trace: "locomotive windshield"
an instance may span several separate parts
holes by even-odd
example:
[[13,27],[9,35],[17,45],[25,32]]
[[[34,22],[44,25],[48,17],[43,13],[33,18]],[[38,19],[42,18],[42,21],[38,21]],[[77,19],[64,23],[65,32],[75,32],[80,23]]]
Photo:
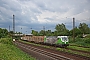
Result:
[[68,41],[68,38],[66,37],[62,37],[62,41]]

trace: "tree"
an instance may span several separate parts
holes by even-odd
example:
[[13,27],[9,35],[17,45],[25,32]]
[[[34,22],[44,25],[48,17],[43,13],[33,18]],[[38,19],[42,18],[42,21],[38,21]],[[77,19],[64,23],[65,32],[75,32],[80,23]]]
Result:
[[90,27],[89,29],[89,35],[90,33]]
[[[75,37],[81,34],[81,30],[78,28],[76,27],[74,28],[75,32]],[[73,33],[73,30],[74,29],[70,30],[70,34],[72,37]]]
[[80,23],[79,28],[83,34],[85,34],[89,33],[89,28],[87,24],[85,23]]
[[9,30],[5,29],[0,28],[0,38],[3,37],[7,36],[8,35],[8,31]]
[[46,30],[48,31],[45,31],[46,36],[51,36],[52,34],[51,30]]
[[32,34],[36,36],[38,35],[38,31],[32,30]]
[[68,35],[69,34],[69,30],[67,29],[66,28],[64,24],[63,23],[61,24],[56,25],[55,29],[56,29],[55,33],[53,34],[62,35]]
[[39,35],[43,36],[47,34],[46,33],[44,30],[41,30],[39,33]]
[[13,31],[8,32],[12,34],[13,34]]

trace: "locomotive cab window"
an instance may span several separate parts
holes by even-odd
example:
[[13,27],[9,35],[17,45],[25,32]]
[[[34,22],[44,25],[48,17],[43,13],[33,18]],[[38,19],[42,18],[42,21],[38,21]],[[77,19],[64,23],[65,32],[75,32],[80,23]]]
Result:
[[68,41],[68,38],[66,37],[62,37],[62,41]]

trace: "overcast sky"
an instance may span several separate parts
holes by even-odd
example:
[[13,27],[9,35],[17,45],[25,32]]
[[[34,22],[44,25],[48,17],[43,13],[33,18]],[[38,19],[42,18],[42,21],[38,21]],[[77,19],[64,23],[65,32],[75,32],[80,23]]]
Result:
[[31,28],[37,31],[39,31],[44,28],[42,27],[45,26],[45,30],[51,29],[50,30],[54,31],[55,29],[56,24],[60,24],[63,23],[67,26],[65,27],[70,30],[71,28],[72,30],[72,19],[74,16],[75,20],[75,25],[77,26],[80,24],[78,23],[83,23],[83,22],[88,24],[89,28],[90,26],[90,0],[0,0],[0,28],[4,28],[9,29],[9,24],[10,26],[10,30],[12,30],[12,26],[13,16],[14,13],[15,17],[15,31],[22,31],[24,33],[30,33],[31,29]]

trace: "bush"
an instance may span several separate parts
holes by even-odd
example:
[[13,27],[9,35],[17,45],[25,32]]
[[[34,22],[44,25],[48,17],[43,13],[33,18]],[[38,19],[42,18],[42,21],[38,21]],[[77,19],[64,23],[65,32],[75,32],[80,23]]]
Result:
[[90,38],[86,38],[88,39],[85,39],[85,43],[86,43],[90,44]]
[[77,42],[83,42],[85,40],[82,38],[78,38],[78,37],[74,40]]
[[69,37],[69,43],[81,42],[84,40],[81,38],[76,37],[75,40],[76,41],[73,41],[73,37]]
[[83,38],[82,34],[81,34],[76,37],[80,38]]
[[12,39],[10,38],[1,38],[0,41],[0,43],[8,44],[12,44]]
[[70,41],[68,42],[72,43],[77,44],[75,45],[86,47],[90,47],[90,38],[77,38],[79,37],[75,38],[75,41],[72,40],[74,39],[70,39]]

